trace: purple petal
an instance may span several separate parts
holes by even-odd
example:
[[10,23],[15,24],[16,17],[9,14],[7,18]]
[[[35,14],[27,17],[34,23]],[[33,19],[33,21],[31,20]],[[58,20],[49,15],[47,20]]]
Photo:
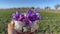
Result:
[[17,11],[16,14],[14,14],[12,15],[14,20],[18,20],[20,15],[19,11]]
[[17,18],[15,16],[17,15],[13,14],[12,13],[12,17],[15,18]]
[[27,12],[29,14],[35,13],[34,12],[34,10],[33,12],[30,8]]
[[25,15],[21,14],[18,20],[20,21],[24,21],[22,20],[26,18],[23,16]]
[[19,10],[18,12],[17,10],[16,15],[18,15],[19,17],[20,14]]
[[12,17],[13,20],[17,20],[16,15],[17,14],[12,14],[13,19]]

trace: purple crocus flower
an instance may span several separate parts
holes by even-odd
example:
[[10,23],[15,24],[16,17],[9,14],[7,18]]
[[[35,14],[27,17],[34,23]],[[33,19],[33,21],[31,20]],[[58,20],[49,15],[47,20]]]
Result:
[[29,14],[35,13],[30,9],[26,12]]
[[40,14],[38,13],[36,13],[36,17],[37,15],[36,20],[40,20],[41,18]]
[[37,20],[40,20],[41,18],[40,14],[37,12],[35,12],[30,9],[26,12],[28,13],[19,14],[21,13],[18,11],[14,14],[11,16],[13,16],[13,20],[15,20],[19,21],[24,22],[26,26],[32,25],[30,24],[33,23]]
[[33,22],[40,19],[40,17],[39,13],[37,13],[33,11],[30,9],[29,11],[28,9],[27,16],[31,22]]
[[16,11],[16,15],[19,16],[20,14],[20,12],[18,11]]
[[16,15],[17,14],[12,14],[13,19],[12,17],[13,20],[17,20]]
[[12,15],[14,20],[18,20],[20,18],[20,14],[18,10],[15,15],[14,13],[13,15]]
[[20,16],[20,12],[18,10],[16,13],[16,18],[19,18]]

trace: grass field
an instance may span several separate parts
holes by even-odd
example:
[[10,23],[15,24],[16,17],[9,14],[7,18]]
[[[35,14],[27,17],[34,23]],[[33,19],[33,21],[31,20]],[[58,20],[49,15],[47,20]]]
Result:
[[[46,34],[44,33],[49,34],[53,33],[56,34],[60,34],[60,13],[49,12],[41,11],[40,13],[42,17],[42,18],[39,23],[39,28],[37,32],[36,30],[36,34],[41,34],[39,33],[44,34],[42,33]],[[4,9],[6,10],[1,9],[0,12],[0,34],[7,34],[7,24],[11,21],[12,15],[11,17],[12,13],[15,13],[17,9]],[[21,12],[26,12],[26,10],[21,10]]]

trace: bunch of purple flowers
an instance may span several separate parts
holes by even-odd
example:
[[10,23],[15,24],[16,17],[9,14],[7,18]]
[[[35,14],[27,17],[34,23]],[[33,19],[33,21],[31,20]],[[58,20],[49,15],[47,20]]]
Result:
[[26,23],[26,25],[29,25],[29,23],[34,23],[36,21],[41,19],[41,17],[40,13],[36,12],[37,11],[32,11],[30,8],[27,12],[22,14],[18,11],[14,14],[12,16],[14,17],[11,19],[18,21],[20,21]]

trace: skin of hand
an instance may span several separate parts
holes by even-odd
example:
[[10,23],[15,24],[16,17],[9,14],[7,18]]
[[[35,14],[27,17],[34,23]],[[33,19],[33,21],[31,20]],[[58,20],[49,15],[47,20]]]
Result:
[[8,34],[18,34],[14,31],[13,26],[14,28],[13,24],[9,23],[8,26]]

